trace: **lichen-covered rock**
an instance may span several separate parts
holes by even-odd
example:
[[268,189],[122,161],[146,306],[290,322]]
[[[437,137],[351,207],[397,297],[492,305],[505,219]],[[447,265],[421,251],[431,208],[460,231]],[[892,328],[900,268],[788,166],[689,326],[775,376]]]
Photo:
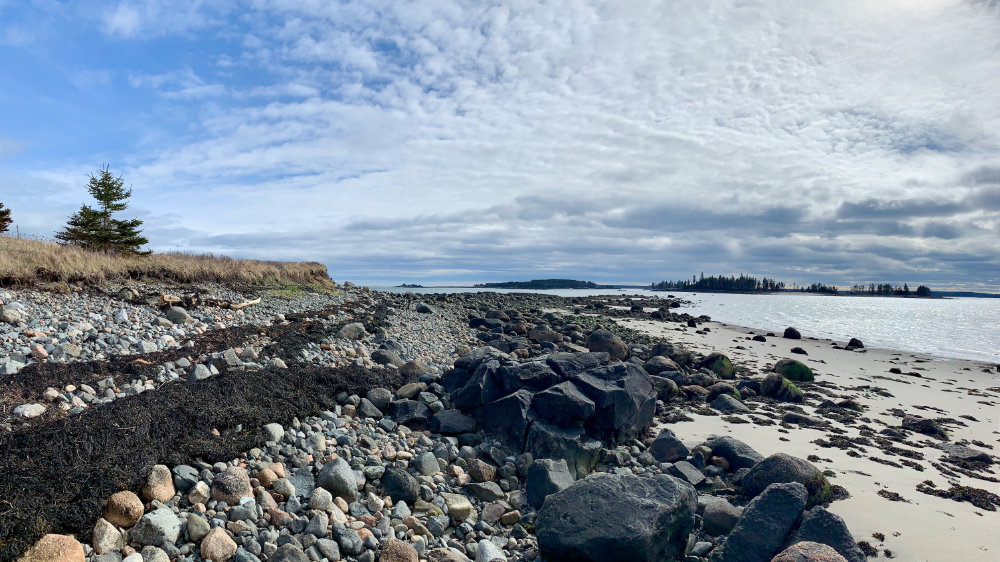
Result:
[[815,379],[813,371],[806,365],[796,360],[786,358],[778,361],[773,368],[774,372],[780,374],[791,381],[802,382],[811,382]]
[[754,465],[740,480],[740,484],[746,492],[752,496],[758,495],[771,485],[777,483],[798,482],[806,488],[808,493],[808,505],[812,506],[828,501],[831,497],[832,489],[828,481],[821,471],[807,461],[784,453],[776,453]]

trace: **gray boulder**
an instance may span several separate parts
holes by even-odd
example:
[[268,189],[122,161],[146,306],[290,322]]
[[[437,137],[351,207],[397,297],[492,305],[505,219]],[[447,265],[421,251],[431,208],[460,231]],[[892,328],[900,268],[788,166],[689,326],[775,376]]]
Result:
[[575,482],[564,459],[537,459],[532,462],[528,469],[525,483],[527,498],[530,504],[536,508],[540,508],[544,502],[545,498],[570,486]]
[[419,302],[415,308],[418,313],[427,314],[434,314],[437,312],[435,308],[423,302]]
[[805,513],[798,529],[791,543],[806,541],[828,545],[833,548],[849,562],[864,562],[867,558],[858,546],[843,519],[839,516],[821,507],[814,507]]
[[713,455],[725,458],[734,472],[741,468],[750,468],[763,459],[762,455],[743,442],[728,436],[712,436],[706,441],[706,445],[712,450]]
[[183,307],[171,306],[164,313],[164,315],[168,320],[174,324],[192,323],[194,320]]
[[370,356],[371,360],[377,364],[382,365],[392,365],[398,368],[403,366],[404,362],[396,352],[385,349],[375,349]]
[[754,562],[767,561],[780,552],[790,534],[801,516],[806,504],[807,494],[805,487],[798,483],[773,484],[746,506],[742,515],[734,528],[721,545],[713,553],[711,560],[715,562]]
[[365,337],[367,333],[362,323],[349,323],[339,330],[335,337],[340,339],[351,340],[359,340]]
[[649,451],[657,461],[672,463],[687,457],[689,453],[689,449],[673,434],[671,430],[664,428],[660,432],[649,447]]
[[589,352],[599,352],[608,353],[613,360],[627,360],[630,355],[629,347],[617,336],[607,330],[599,329],[590,334],[588,338],[587,344]]
[[391,401],[393,400],[394,396],[393,392],[386,388],[378,387],[367,392],[366,397],[374,406],[380,410],[385,411]]
[[725,499],[720,498],[715,501],[708,502],[705,507],[703,515],[703,526],[706,533],[713,536],[727,535],[735,526],[742,515],[741,510],[731,504]]
[[335,497],[340,497],[349,503],[354,502],[358,496],[357,480],[351,467],[344,459],[338,457],[323,466],[316,479],[316,484],[330,492]]
[[689,532],[693,528],[697,502],[693,487],[667,475],[644,478],[635,476],[600,473],[592,476],[548,497],[538,513],[536,531],[542,559],[553,562],[573,561],[626,562],[677,560],[683,558]]
[[129,537],[131,541],[144,545],[151,545],[156,546],[166,542],[172,544],[176,543],[181,531],[181,521],[169,508],[161,507],[144,515],[129,532]]
[[309,562],[309,558],[302,550],[299,546],[293,543],[286,543],[278,548],[268,559],[269,562]]
[[721,394],[711,401],[710,406],[715,410],[726,413],[734,412],[741,413],[746,413],[751,412],[749,408],[736,398],[729,394]]
[[658,355],[651,358],[646,362],[644,368],[651,375],[658,375],[663,372],[668,371],[679,371],[680,367],[672,359]]

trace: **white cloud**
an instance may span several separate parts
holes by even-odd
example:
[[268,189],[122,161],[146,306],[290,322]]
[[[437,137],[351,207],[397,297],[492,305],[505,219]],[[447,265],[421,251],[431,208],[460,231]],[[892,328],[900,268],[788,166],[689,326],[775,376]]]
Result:
[[[261,247],[272,258],[307,253],[368,269],[406,257],[407,267],[489,272],[496,263],[538,268],[635,270],[639,280],[680,274],[693,268],[833,275],[867,268],[886,273],[936,271],[952,279],[997,268],[999,208],[958,209],[946,217],[911,216],[874,219],[838,217],[845,205],[978,197],[960,178],[978,169],[1000,170],[1000,24],[995,5],[966,2],[699,2],[564,0],[542,3],[527,0],[496,5],[442,0],[414,2],[253,0],[236,18],[224,19],[229,7],[210,2],[121,2],[110,13],[115,35],[139,39],[163,33],[223,32],[237,52],[198,52],[202,66],[160,74],[131,74],[131,86],[156,90],[167,107],[190,120],[189,135],[130,156],[126,176],[137,185],[137,205],[162,210],[184,196],[199,202],[161,228],[188,233],[188,242],[250,254],[262,228],[296,243]],[[353,229],[379,224],[360,236]]]

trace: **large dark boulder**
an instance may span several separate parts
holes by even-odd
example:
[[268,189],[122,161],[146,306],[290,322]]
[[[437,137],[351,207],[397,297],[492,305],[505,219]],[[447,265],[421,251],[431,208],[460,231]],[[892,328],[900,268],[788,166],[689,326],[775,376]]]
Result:
[[571,381],[565,381],[537,394],[532,401],[532,407],[539,417],[561,427],[582,427],[585,420],[593,416],[596,410],[595,402],[582,393]]
[[800,483],[773,484],[746,506],[741,517],[732,531],[725,540],[713,553],[711,560],[715,562],[755,562],[768,561],[780,552],[799,519],[805,507],[807,499],[807,491]]
[[706,445],[712,450],[712,455],[724,458],[728,462],[732,471],[735,471],[741,468],[750,468],[759,462],[763,460],[763,456],[748,445],[734,438],[727,436],[712,436],[706,441]]
[[664,428],[660,432],[649,447],[649,452],[657,461],[662,462],[672,463],[685,458],[689,455],[689,449],[684,445],[682,441],[675,436],[671,430]]
[[650,478],[602,473],[592,476],[548,497],[537,515],[536,531],[542,559],[552,562],[631,562],[676,560],[683,559],[688,535],[693,527],[697,503],[695,490],[689,485],[667,475],[658,475]]
[[629,349],[622,339],[607,330],[599,329],[589,334],[587,343],[589,352],[601,352],[608,353],[613,360],[627,360],[630,355]]
[[799,331],[793,327],[789,327],[784,330],[783,337],[787,339],[797,339],[795,340],[801,339],[801,335]]
[[699,368],[705,368],[716,374],[719,378],[726,379],[733,379],[735,375],[735,369],[728,357],[722,353],[714,352],[703,359],[699,364]]
[[679,371],[680,367],[671,359],[660,355],[650,358],[644,365],[645,370],[651,375],[658,375],[665,371]]
[[528,362],[528,363],[505,365],[501,367],[498,374],[504,393],[512,393],[522,388],[527,388],[535,390],[543,390],[563,380],[546,363],[538,361]]
[[528,467],[525,484],[527,498],[530,504],[536,508],[540,508],[544,502],[545,498],[570,486],[575,482],[564,459],[536,459]]
[[411,400],[397,400],[390,403],[391,417],[394,422],[407,426],[411,429],[418,430],[426,429],[428,421],[431,411],[427,405],[422,402]]
[[804,514],[800,525],[791,542],[795,543],[806,541],[828,545],[833,548],[849,562],[864,562],[867,558],[858,546],[843,519],[839,516],[826,510],[822,507],[814,507]]
[[384,493],[392,498],[393,501],[402,501],[412,505],[419,497],[419,485],[416,479],[405,470],[395,466],[387,466],[382,476],[381,481]]
[[586,436],[582,428],[561,428],[542,421],[536,421],[530,425],[523,451],[531,453],[534,458],[551,458],[564,459],[570,471],[575,477],[580,478],[592,472],[602,448],[602,443]]
[[547,364],[559,375],[564,378],[567,378],[574,374],[607,364],[610,360],[610,355],[606,353],[578,353],[563,352],[550,354],[546,359]]
[[613,444],[616,444],[635,437],[649,426],[655,413],[656,396],[651,379],[641,367],[632,363],[615,363],[610,365],[596,368],[574,375],[571,379],[582,392],[595,402],[596,414],[587,421],[585,425],[590,435]]
[[797,482],[803,485],[808,493],[808,505],[813,506],[831,500],[832,489],[828,481],[821,471],[807,461],[784,453],[776,453],[754,465],[740,480],[740,485],[749,496],[755,496],[759,494],[772,484],[778,483]]
[[810,368],[797,360],[785,358],[778,361],[773,368],[773,371],[780,374],[790,380],[798,382],[810,382],[814,381],[814,374]]
[[533,397],[532,393],[524,388],[514,393],[482,405],[474,410],[474,415],[479,422],[480,426],[489,430],[509,447],[519,452],[524,449],[526,435],[532,416],[530,412]]
[[677,396],[679,391],[678,384],[673,380],[669,378],[651,375],[651,379],[653,383],[658,399],[666,402]]

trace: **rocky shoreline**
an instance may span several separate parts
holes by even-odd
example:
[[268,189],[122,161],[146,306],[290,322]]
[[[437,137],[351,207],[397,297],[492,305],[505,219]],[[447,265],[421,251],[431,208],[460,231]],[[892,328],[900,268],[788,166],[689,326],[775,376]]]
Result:
[[[3,291],[0,328],[0,447],[10,468],[0,474],[0,499],[13,507],[0,532],[0,559],[143,561],[466,560],[860,560],[880,552],[865,539],[857,541],[829,505],[851,494],[808,460],[779,452],[766,457],[736,438],[719,434],[691,444],[682,421],[700,414],[766,427],[865,425],[863,409],[848,395],[815,378],[809,366],[789,358],[765,372],[733,362],[725,353],[700,353],[628,325],[634,320],[703,333],[708,319],[683,314],[681,301],[482,293],[420,296],[378,293],[346,284],[334,294],[310,294],[291,300],[263,296],[261,303],[235,311],[215,306],[156,308],[114,288],[101,295]],[[904,419],[898,427],[871,437],[889,451],[948,430],[937,419]],[[990,480],[994,458],[989,451],[951,443],[952,471]],[[973,488],[965,493],[983,511],[1000,505],[1000,496]],[[238,302],[252,296],[204,286],[214,301]],[[47,485],[33,474],[60,474],[59,486]],[[47,442],[54,453],[29,458]],[[167,288],[150,286],[138,292],[152,295]]]

